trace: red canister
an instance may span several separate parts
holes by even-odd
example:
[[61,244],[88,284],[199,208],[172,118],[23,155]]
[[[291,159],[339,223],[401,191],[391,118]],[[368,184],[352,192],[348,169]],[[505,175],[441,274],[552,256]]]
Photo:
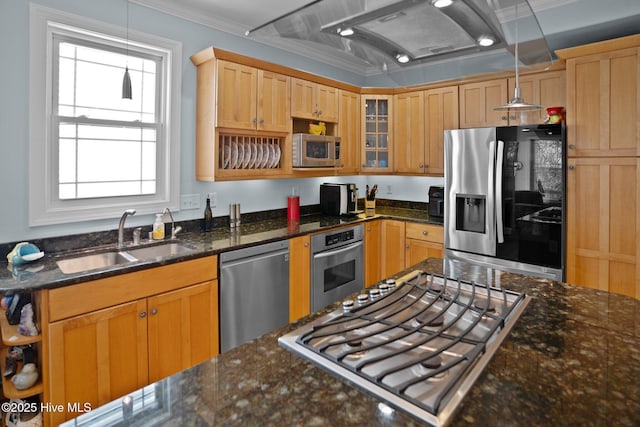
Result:
[[287,220],[298,220],[300,217],[300,213],[299,196],[288,196],[287,203]]

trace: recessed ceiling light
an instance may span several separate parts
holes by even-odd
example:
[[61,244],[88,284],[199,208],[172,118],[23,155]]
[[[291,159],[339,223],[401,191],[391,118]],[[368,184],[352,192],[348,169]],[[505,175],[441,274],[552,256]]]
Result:
[[396,60],[400,63],[405,63],[409,62],[410,59],[408,55],[404,54],[397,54],[396,56]]
[[354,34],[354,30],[351,28],[345,28],[343,29],[338,29],[338,33],[342,36],[344,37],[353,35]]
[[495,39],[489,36],[480,36],[477,40],[478,44],[481,46],[486,47],[491,46],[495,43]]
[[432,0],[432,5],[437,8],[443,8],[449,6],[453,3],[453,0]]

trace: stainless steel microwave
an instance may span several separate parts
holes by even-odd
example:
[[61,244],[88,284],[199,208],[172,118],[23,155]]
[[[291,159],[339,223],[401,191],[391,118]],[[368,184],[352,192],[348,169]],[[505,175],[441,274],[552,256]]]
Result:
[[319,135],[297,133],[292,136],[292,145],[293,149],[292,158],[293,167],[336,167],[340,165],[340,137],[335,136]]

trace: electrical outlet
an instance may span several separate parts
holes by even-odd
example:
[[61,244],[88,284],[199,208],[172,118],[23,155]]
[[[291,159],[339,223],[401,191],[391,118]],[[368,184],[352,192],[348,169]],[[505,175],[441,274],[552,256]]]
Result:
[[209,195],[211,207],[214,208],[217,206],[217,196],[216,192],[212,192],[207,195]]
[[200,196],[197,194],[184,194],[186,195],[181,195],[181,210],[199,209],[200,207]]
[[392,194],[392,187],[391,185],[387,185],[387,194]]

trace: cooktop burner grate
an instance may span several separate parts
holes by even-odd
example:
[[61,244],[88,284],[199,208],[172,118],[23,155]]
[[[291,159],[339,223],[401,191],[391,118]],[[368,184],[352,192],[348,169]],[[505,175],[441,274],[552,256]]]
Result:
[[400,398],[400,408],[409,404],[412,414],[417,407],[425,413],[428,421],[440,425],[443,415],[448,416],[461,397],[471,385],[528,302],[524,295],[501,289],[450,279],[427,273],[416,271],[398,280],[398,285],[378,298],[360,296],[357,304],[345,304],[346,309],[336,311],[280,339],[281,344],[301,354],[331,371],[341,374],[382,397]]

